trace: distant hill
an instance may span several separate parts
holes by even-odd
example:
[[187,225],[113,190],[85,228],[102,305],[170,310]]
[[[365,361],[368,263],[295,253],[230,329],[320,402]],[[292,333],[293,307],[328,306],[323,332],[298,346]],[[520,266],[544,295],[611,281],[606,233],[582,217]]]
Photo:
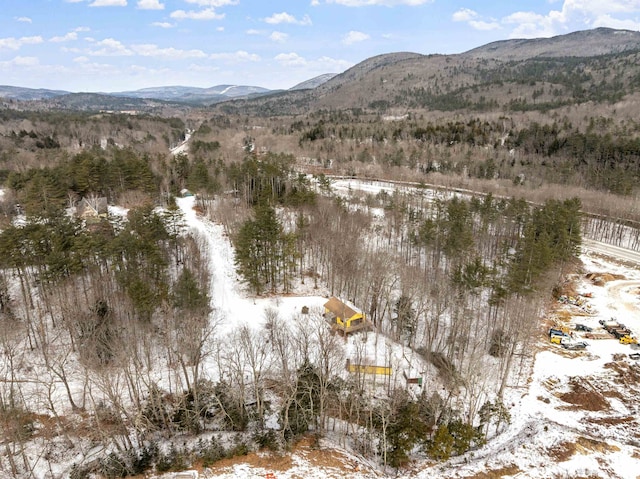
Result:
[[300,83],[290,88],[289,91],[309,89],[313,89],[325,83],[330,80],[338,74],[336,73],[327,73],[313,78]]
[[627,30],[617,30],[609,28],[598,28],[592,30],[580,31],[549,38],[527,39],[514,39],[494,42],[465,52],[466,57],[507,60],[521,60],[539,57],[590,57],[625,52],[640,49],[640,32]]
[[423,55],[416,53],[391,53],[369,58],[311,90],[296,90],[249,100],[234,100],[218,106],[227,113],[251,113],[264,116],[294,114],[321,109],[352,109],[400,113],[413,110],[483,112],[492,111],[546,111],[564,106],[587,102],[615,102],[630,94],[640,91],[640,32],[599,28],[549,38],[499,41],[456,55]]
[[52,98],[63,95],[68,94],[68,91],[43,89],[34,89],[12,86],[0,85],[0,98],[19,100],[36,100]]
[[222,85],[206,88],[171,86],[101,94],[71,94],[63,91],[30,89],[15,87],[0,87],[0,97],[19,100],[43,99],[47,107],[119,110],[146,110],[169,105],[179,108],[219,105],[222,112],[264,115],[280,115],[297,114],[319,109],[361,109],[380,113],[392,111],[398,113],[414,109],[438,111],[546,111],[568,105],[587,102],[614,102],[637,91],[640,95],[640,32],[601,28],[547,38],[506,40],[495,42],[456,55],[426,55],[408,52],[387,53],[369,58],[342,73],[322,75],[301,83],[288,90],[271,90],[256,86]]
[[82,111],[124,111],[147,112],[166,106],[167,102],[154,99],[120,97],[106,94],[88,93],[71,93],[42,100],[42,105],[49,109],[77,110]]
[[0,86],[0,98],[22,101],[43,101],[46,108],[55,108],[89,110],[142,110],[146,111],[160,104],[167,104],[205,106],[236,98],[248,98],[273,93],[273,90],[255,86],[227,85],[219,85],[208,88],[189,87],[181,86],[153,87],[133,91],[92,93],[88,92],[75,93],[59,90],[35,89],[11,86]]
[[178,102],[199,103],[214,103],[232,98],[247,97],[271,93],[271,90],[256,86],[228,85],[218,85],[208,88],[189,87],[181,86],[175,86],[144,88],[139,90],[109,93],[109,95],[122,97],[154,99]]

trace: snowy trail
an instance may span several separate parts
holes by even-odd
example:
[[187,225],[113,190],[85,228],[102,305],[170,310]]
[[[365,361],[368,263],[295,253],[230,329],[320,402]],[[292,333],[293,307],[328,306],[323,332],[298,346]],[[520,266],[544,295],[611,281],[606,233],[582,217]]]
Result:
[[198,240],[208,259],[211,278],[211,298],[218,315],[223,322],[232,318],[233,314],[233,307],[242,301],[237,290],[239,279],[233,270],[234,254],[229,240],[224,234],[222,226],[207,222],[197,217],[197,213],[193,208],[195,201],[194,197],[178,198],[176,202],[183,212],[187,223]]
[[267,307],[277,309],[283,318],[288,319],[299,312],[303,306],[319,308],[326,302],[326,298],[321,296],[296,296],[265,298],[249,296],[244,290],[242,283],[235,270],[234,261],[234,251],[229,239],[225,234],[222,226],[200,217],[193,208],[195,201],[195,197],[176,198],[176,203],[183,212],[187,224],[200,244],[208,260],[211,280],[210,290],[211,302],[214,309],[214,319],[219,322],[219,331],[223,333],[231,331],[241,325],[246,324],[254,328],[260,328],[265,322],[264,312]]

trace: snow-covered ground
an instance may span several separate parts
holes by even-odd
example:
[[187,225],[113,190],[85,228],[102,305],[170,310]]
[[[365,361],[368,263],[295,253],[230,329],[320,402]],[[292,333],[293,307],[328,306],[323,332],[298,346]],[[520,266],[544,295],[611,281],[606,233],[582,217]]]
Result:
[[215,320],[218,324],[217,333],[226,334],[240,325],[245,324],[256,329],[265,325],[265,310],[269,308],[277,310],[282,318],[287,318],[300,313],[304,306],[321,310],[328,297],[321,295],[258,297],[250,296],[236,273],[234,263],[234,253],[230,240],[226,235],[222,225],[216,224],[199,217],[194,209],[195,196],[175,199],[184,214],[186,223],[197,240],[205,257],[210,261],[211,285],[210,295],[214,310]]
[[[616,256],[616,252],[588,245],[583,254],[584,272],[575,278],[575,290],[590,306],[591,315],[585,312],[585,305],[557,304],[547,319],[531,318],[542,323],[538,340],[530,345],[536,358],[530,370],[523,371],[530,379],[507,386],[504,401],[511,413],[511,425],[481,448],[443,463],[416,462],[398,477],[422,479],[488,477],[548,478],[616,478],[631,479],[640,476],[640,428],[637,417],[640,407],[640,362],[629,357],[635,350],[602,332],[598,320],[616,317],[640,337],[640,271],[630,255],[622,265],[602,255]],[[313,290],[311,285],[299,296],[252,297],[235,273],[233,248],[222,227],[199,216],[193,208],[195,197],[176,199],[189,229],[200,245],[204,256],[208,258],[211,275],[210,295],[214,311],[211,318],[218,324],[216,334],[223,338],[243,323],[257,331],[265,325],[267,309],[275,310],[285,320],[300,316],[303,305],[320,312],[329,295],[326,290]],[[329,433],[319,449],[304,445],[275,458],[261,453],[235,459],[199,473],[200,477],[227,479],[234,478],[264,478],[271,473],[278,479],[313,478],[341,478],[366,479],[385,476],[374,465],[334,443]],[[403,373],[425,376],[425,388],[432,388],[434,371],[410,350],[379,334],[355,335],[344,342],[345,357],[359,357],[371,364],[391,365],[394,371],[391,381],[400,381]],[[62,439],[54,441],[32,443],[26,453],[34,457],[52,457],[57,465],[55,473],[101,452],[87,447],[82,456],[68,454],[69,446]],[[589,345],[585,351],[569,351],[548,342],[547,330],[552,325],[572,326],[577,323],[593,328],[596,335],[607,339],[591,339],[581,332],[574,332],[576,339],[588,341]],[[34,477],[45,478],[50,473],[43,458],[36,468]],[[64,392],[53,377],[49,382],[56,387],[52,398],[64,402]],[[82,378],[75,378],[74,369],[70,368],[73,389],[82,387]],[[123,216],[124,210],[110,208],[111,215]],[[322,320],[316,315],[309,315],[309,320]],[[34,405],[36,409],[46,410],[46,405]],[[492,470],[495,476],[481,476]]]
[[170,151],[173,155],[177,155],[181,153],[187,153],[188,149],[188,142],[192,135],[188,130],[185,134],[185,138],[182,142],[170,149]]
[[[600,327],[598,320],[616,317],[640,336],[640,270],[583,253],[584,273],[575,279],[576,290],[591,304],[590,315],[582,308],[569,304],[557,304],[557,309],[540,328],[539,341],[530,347],[537,351],[529,379],[525,386],[508,387],[505,396],[505,404],[509,407],[512,419],[508,428],[481,448],[442,464],[416,463],[401,477],[430,478],[476,477],[490,471],[499,473],[496,477],[546,478],[553,477],[588,477],[635,478],[640,474],[640,449],[637,440],[640,430],[636,416],[640,407],[637,397],[640,392],[640,367],[629,356],[634,350],[610,337],[603,339],[585,339],[590,344],[585,351],[569,351],[548,342],[547,330],[554,324],[570,326],[580,323],[593,328],[596,333]],[[221,316],[223,329],[231,327],[239,320],[258,327],[264,323],[265,307],[277,308],[282,317],[297,314],[303,306],[321,307],[327,298],[323,296],[252,298],[247,295],[234,270],[232,248],[221,227],[199,217],[192,208],[194,198],[181,198],[178,202],[193,232],[202,242],[211,262],[213,301]],[[220,478],[262,478],[272,472],[278,479],[351,477],[355,479],[379,477],[383,474],[355,456],[348,454],[329,442],[325,442],[326,454],[335,458],[335,467],[327,467],[309,456],[310,452],[303,448],[290,453],[288,466],[271,467],[256,459],[256,455],[201,473],[201,477]],[[409,353],[400,346],[370,334],[364,348],[373,361],[382,361],[391,352],[398,364]],[[586,272],[625,278],[601,282],[586,278]],[[349,355],[354,343],[351,339],[345,346]],[[584,339],[584,333],[574,332],[576,339]],[[421,365],[424,373],[429,366]]]

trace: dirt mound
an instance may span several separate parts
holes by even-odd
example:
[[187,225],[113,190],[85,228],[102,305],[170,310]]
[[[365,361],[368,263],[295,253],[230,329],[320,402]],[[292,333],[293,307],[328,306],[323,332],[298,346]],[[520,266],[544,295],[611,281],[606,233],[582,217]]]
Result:
[[556,460],[556,462],[564,462],[571,458],[574,454],[578,453],[583,455],[587,455],[593,452],[599,452],[603,453],[620,451],[616,446],[609,445],[603,442],[580,436],[575,442],[568,442],[568,441],[555,445],[550,449],[548,451],[549,456]]
[[607,283],[611,281],[618,280],[623,280],[627,278],[622,275],[618,274],[606,273],[587,273],[586,278],[590,280],[594,285],[602,286]]
[[609,403],[603,395],[592,386],[589,382],[582,378],[571,378],[570,383],[571,391],[560,395],[559,398],[563,401],[574,406],[579,409],[583,409],[589,411],[601,411],[609,408]]
[[640,384],[640,365],[625,363],[626,355],[622,354],[616,354],[614,357],[614,362],[607,363],[603,366],[607,369],[614,370],[617,374],[615,381],[616,383],[625,385],[627,386]]
[[242,456],[237,456],[232,458],[228,458],[217,461],[214,465],[209,468],[215,471],[221,472],[232,467],[237,464],[247,464],[254,468],[261,468],[266,470],[279,471],[286,471],[292,468],[293,462],[291,456],[288,454],[279,455],[275,453],[252,453]]

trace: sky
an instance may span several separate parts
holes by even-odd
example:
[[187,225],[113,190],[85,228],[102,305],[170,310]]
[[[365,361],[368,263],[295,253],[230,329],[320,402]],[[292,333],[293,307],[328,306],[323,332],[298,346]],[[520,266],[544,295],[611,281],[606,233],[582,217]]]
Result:
[[324,73],[340,73],[366,59],[379,54],[405,51],[426,54],[447,54],[460,53],[494,41],[515,38],[548,37],[601,26],[640,31],[640,0],[255,0],[0,0],[0,85],[94,92],[113,92],[174,85],[209,87],[220,85],[244,85],[283,90]]

